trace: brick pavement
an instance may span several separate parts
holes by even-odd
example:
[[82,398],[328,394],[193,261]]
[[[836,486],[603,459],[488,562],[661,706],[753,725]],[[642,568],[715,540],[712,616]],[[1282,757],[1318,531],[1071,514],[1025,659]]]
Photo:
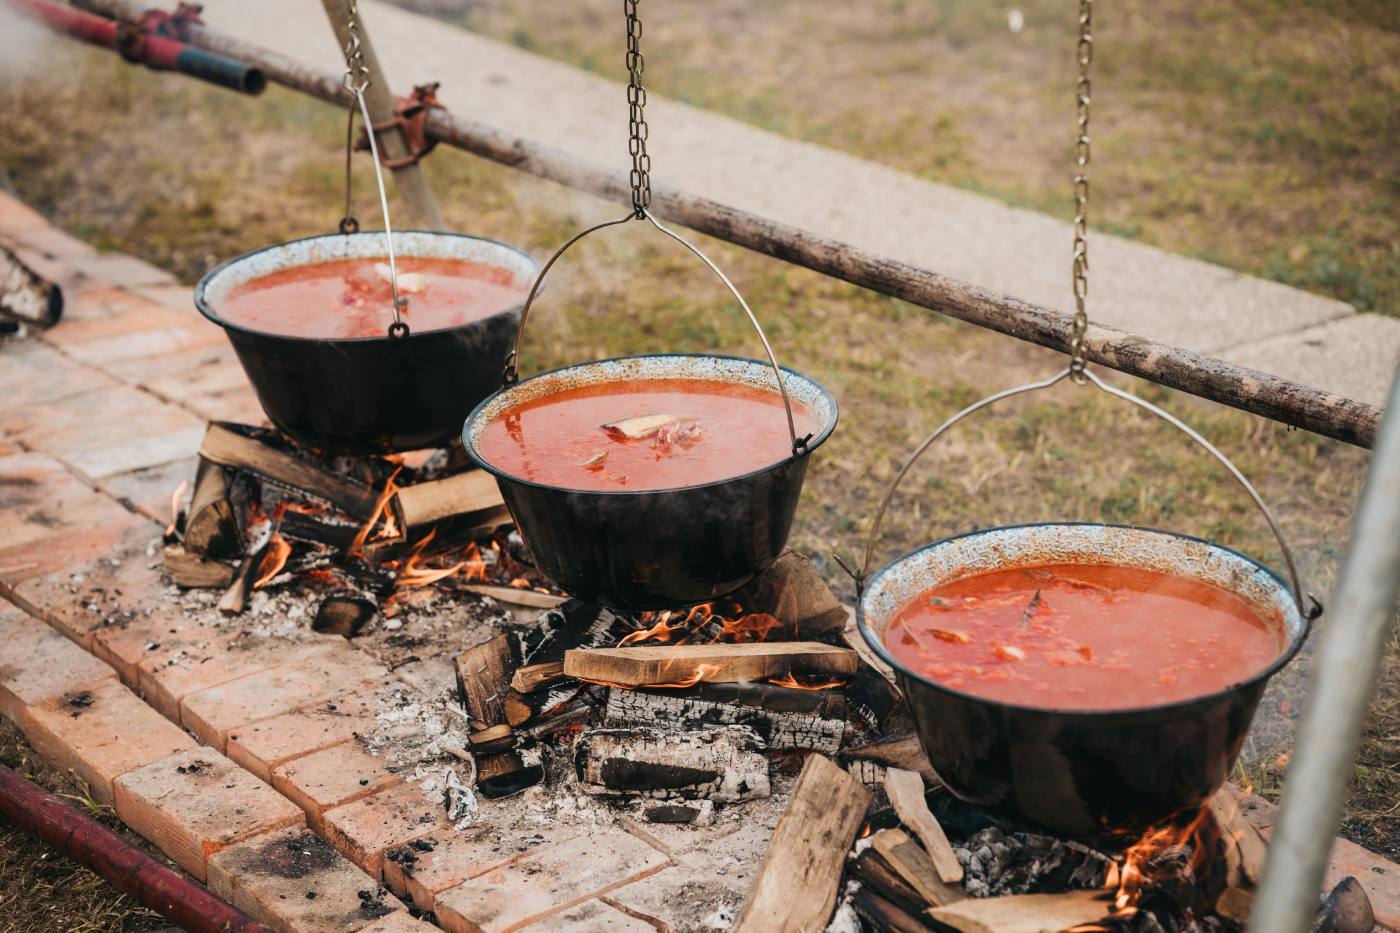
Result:
[[[452,930],[670,929],[684,909],[688,883],[701,876],[726,877],[736,905],[772,828],[753,824],[730,834],[628,832],[629,820],[580,834],[492,824],[456,831],[422,793],[357,744],[358,728],[374,715],[376,691],[393,682],[414,689],[439,683],[443,658],[425,658],[391,675],[373,657],[342,638],[244,640],[239,623],[189,617],[162,602],[159,540],[174,485],[189,476],[207,418],[261,422],[261,412],[220,332],[194,312],[190,292],[159,270],[129,257],[97,253],[0,193],[0,240],[64,285],[68,306],[65,320],[50,332],[0,344],[0,713],[17,723],[45,760],[67,770],[172,860],[258,919],[280,930],[391,933],[431,929],[379,886],[381,875],[392,891]],[[1387,922],[1400,925],[1400,868],[1355,846],[1339,843],[1333,868],[1358,874]]]

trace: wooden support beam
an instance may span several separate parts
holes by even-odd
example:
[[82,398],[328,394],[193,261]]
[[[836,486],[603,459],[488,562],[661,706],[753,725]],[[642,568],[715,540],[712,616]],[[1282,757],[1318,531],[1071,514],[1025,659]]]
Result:
[[[1012,337],[1067,353],[1070,347],[1071,315],[858,248],[852,245],[653,182],[653,213],[711,236]],[[1373,444],[1382,415],[1379,408],[1304,384],[1092,322],[1084,340],[1089,360],[1135,376],[1299,428],[1367,448]],[[629,203],[630,187],[625,169],[604,169],[560,150],[436,109],[428,115],[426,130],[431,138],[498,163],[622,204]],[[339,77],[250,43],[197,26],[189,31],[192,44],[233,56],[261,68],[270,80],[342,106],[347,100]],[[90,7],[132,23],[139,20],[145,6],[132,0],[86,0]]]
[[[406,228],[414,227],[441,231],[445,226],[419,164],[412,163],[390,169],[398,192],[409,213]],[[372,45],[361,11],[357,31],[365,66],[369,73],[369,83],[364,94],[370,117],[377,125],[394,119],[394,95]],[[344,50],[350,38],[349,26],[350,18],[347,0],[321,0],[340,47]],[[401,159],[410,153],[402,130],[394,129],[377,133],[377,140],[385,159]]]
[[788,807],[780,819],[731,933],[768,933],[777,929],[794,933],[814,933],[825,929],[833,912],[847,855],[864,820],[872,797],[868,790],[825,756],[809,755],[796,784]]
[[565,652],[565,674],[579,679],[627,687],[641,687],[704,682],[715,683],[781,678],[787,675],[847,678],[856,672],[857,656],[850,650],[813,642],[761,642],[763,643],[644,646],[606,649],[576,649]]

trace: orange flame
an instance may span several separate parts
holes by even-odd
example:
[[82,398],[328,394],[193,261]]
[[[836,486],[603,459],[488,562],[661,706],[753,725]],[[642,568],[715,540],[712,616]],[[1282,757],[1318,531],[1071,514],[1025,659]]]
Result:
[[253,584],[253,590],[261,589],[280,573],[285,566],[292,552],[292,545],[277,532],[273,532],[268,548],[259,564],[258,571],[258,577]]
[[388,478],[376,501],[370,516],[363,527],[358,531],[350,546],[349,555],[354,556],[362,554],[363,547],[373,529],[383,516],[383,527],[377,539],[397,536],[397,527],[393,514],[387,511],[388,503],[398,490],[395,480],[403,468],[400,464]]
[[683,625],[673,626],[669,623],[674,614],[669,611],[658,612],[656,623],[649,628],[631,633],[623,638],[618,643],[619,647],[632,644],[656,641],[665,643],[671,641],[674,633],[683,630]]
[[[1150,830],[1124,853],[1119,869],[1118,890],[1113,902],[1115,915],[1136,912],[1136,906],[1147,880],[1144,868],[1152,858],[1167,849],[1187,842],[1193,839],[1207,817],[1209,810],[1203,806],[1194,819],[1184,827],[1173,825]],[[1194,845],[1191,859],[1190,868],[1194,873],[1204,859],[1203,846]]]
[[766,640],[769,632],[782,625],[779,619],[767,613],[749,613],[735,620],[724,620],[720,640],[728,642],[760,642]]
[[713,665],[699,664],[691,674],[678,681],[652,684],[623,684],[605,680],[580,677],[580,681],[626,690],[645,689],[682,689],[692,687],[720,670],[720,665]]
[[167,539],[175,534],[181,512],[180,503],[188,484],[187,479],[182,479],[172,495],[171,502],[171,519],[164,533]]
[[815,691],[831,689],[845,686],[847,681],[843,679],[830,679],[818,682],[803,682],[798,680],[790,671],[781,678],[769,678],[768,682],[777,686]]

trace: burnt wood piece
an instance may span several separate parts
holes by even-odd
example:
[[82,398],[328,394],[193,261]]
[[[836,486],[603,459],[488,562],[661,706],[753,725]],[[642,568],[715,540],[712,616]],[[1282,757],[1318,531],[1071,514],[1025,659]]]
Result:
[[280,518],[280,530],[284,537],[293,540],[326,545],[342,553],[349,550],[362,526],[350,521],[338,521],[329,516],[310,515],[294,510],[285,510]]
[[399,520],[399,524],[410,536],[440,522],[458,519],[475,525],[496,519],[505,514],[504,502],[492,474],[477,469],[439,479],[400,488],[391,502],[391,507]]
[[629,687],[639,687],[702,682],[731,682],[780,678],[787,675],[848,678],[856,672],[857,656],[853,651],[813,642],[762,643],[665,646],[644,646],[608,649],[576,649],[567,652],[564,659],[566,674],[580,679]]
[[815,754],[807,757],[787,808],[778,823],[738,917],[732,933],[766,933],[777,930],[805,933],[824,930],[834,909],[846,856],[864,820],[871,800],[870,792],[824,755]]
[[1369,933],[1377,927],[1373,907],[1365,891],[1356,878],[1349,876],[1338,883],[1328,895],[1320,908],[1312,926],[1312,933]]
[[845,690],[848,701],[872,733],[876,735],[897,734],[912,731],[913,725],[901,693],[895,685],[862,657],[857,672]]
[[264,522],[248,544],[246,554],[239,564],[233,579],[217,605],[218,610],[227,615],[238,615],[245,611],[252,586],[256,580],[261,562],[268,552],[274,539],[273,523]]
[[928,853],[904,830],[889,828],[879,830],[870,837],[872,847],[899,876],[902,880],[914,890],[925,907],[943,906],[962,899],[968,895],[960,886],[942,880],[935,864]]
[[662,692],[610,688],[608,695],[606,722],[609,726],[646,725],[681,731],[724,725],[743,725],[754,729],[772,750],[804,749],[833,754],[839,749],[846,727],[844,720],[828,719],[813,713],[769,711],[757,706],[712,701],[685,694],[675,695]]
[[[509,682],[515,665],[510,638],[502,634],[469,649],[457,658],[455,664],[458,689],[475,731],[509,724],[506,703],[510,693]],[[543,764],[536,761],[528,763],[518,750],[511,748],[494,753],[478,755],[477,787],[485,797],[492,798],[510,796],[538,783],[543,779]]]
[[895,768],[887,771],[884,787],[891,804],[903,824],[917,836],[937,870],[939,878],[948,885],[962,882],[964,872],[942,827],[927,805],[923,779],[916,772]]
[[63,293],[59,286],[44,279],[8,248],[0,245],[0,318],[46,330],[59,322],[64,304]]
[[929,906],[916,888],[908,883],[872,846],[866,849],[848,863],[848,869],[851,876],[885,899],[894,903],[911,914],[919,915]]
[[519,693],[531,693],[569,679],[563,672],[563,660],[558,660],[523,666],[517,669],[511,679],[511,687]]
[[861,888],[850,895],[850,903],[855,913],[882,933],[933,933],[934,928],[898,904],[869,889]]
[[845,749],[842,754],[843,761],[863,760],[875,762],[891,768],[898,768],[915,772],[931,787],[939,787],[941,783],[928,761],[919,738],[913,734],[894,738],[888,738]]
[[232,500],[230,478],[225,468],[201,458],[198,463],[192,497],[188,508],[183,539],[184,546],[193,553],[217,559],[228,559],[242,557],[242,545],[239,527]]
[[[884,779],[889,770],[883,765],[869,760],[857,759],[845,763],[846,770],[857,780],[877,794],[877,798],[884,793]],[[882,805],[888,806],[888,801],[886,797]]]
[[514,634],[516,651],[522,666],[554,661],[563,662],[566,650],[581,648],[610,647],[641,627],[636,618],[575,599],[566,599],[541,615],[533,625]]
[[311,498],[331,504],[356,521],[366,522],[373,514],[378,496],[374,489],[328,471],[241,432],[236,425],[220,422],[209,424],[199,455],[205,460],[225,467],[246,470],[262,478],[296,490]]
[[1031,894],[986,898],[969,898],[931,909],[928,914],[936,922],[963,933],[1041,933],[1048,930],[1064,930],[1097,922],[1108,916],[1112,909],[1111,894],[1102,890],[1077,890],[1058,894]]
[[736,726],[688,732],[679,732],[644,727],[592,730],[581,734],[574,742],[574,768],[581,788],[589,794],[645,797],[659,799],[706,799],[728,803],[768,796],[770,789],[767,758],[763,754],[763,739],[746,727]]
[[766,612],[778,620],[780,627],[768,633],[767,640],[782,641],[824,641],[839,635],[847,624],[847,610],[806,555],[786,549],[769,569],[728,597],[749,612]]
[[379,609],[377,602],[364,594],[350,593],[330,594],[322,599],[312,623],[313,630],[325,634],[340,635],[347,638],[353,638],[378,615]]
[[1211,797],[1207,805],[1208,814],[1218,839],[1219,857],[1209,862],[1218,872],[1223,868],[1223,887],[1212,905],[1218,914],[1242,924],[1248,920],[1252,907],[1256,888],[1262,879],[1264,865],[1267,858],[1267,845],[1261,834],[1245,817],[1229,790],[1223,788]]
[[166,574],[175,585],[184,588],[227,588],[233,581],[236,568],[226,563],[204,558],[179,545],[166,545],[164,549],[164,569]]

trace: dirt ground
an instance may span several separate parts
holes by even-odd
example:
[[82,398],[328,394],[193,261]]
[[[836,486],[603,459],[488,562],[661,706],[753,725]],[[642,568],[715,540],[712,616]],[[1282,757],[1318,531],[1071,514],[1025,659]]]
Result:
[[[0,80],[0,179],[66,229],[99,245],[140,255],[192,282],[217,260],[278,240],[331,230],[339,216],[342,113],[275,88],[252,100],[129,67],[95,52],[74,51],[43,80]],[[857,15],[834,3],[805,5],[782,34],[742,30],[749,4],[709,4],[706,36],[664,20],[648,30],[658,90],[704,103],[758,109],[743,117],[799,135],[890,158],[906,168],[1060,211],[1068,110],[1051,122],[1013,118],[1020,107],[1063,94],[1063,71],[1045,67],[1046,49],[1063,46],[1064,14],[1028,5],[1021,39],[1038,52],[1018,67],[1045,87],[1024,96],[984,57],[995,22],[1006,35],[1005,11],[977,15],[970,4],[880,4]],[[1298,69],[1278,65],[1279,97],[1249,104],[1215,100],[1233,70],[1201,89],[1159,87],[1159,111],[1133,111],[1152,131],[1104,120],[1100,192],[1119,174],[1142,173],[1142,189],[1166,200],[1156,213],[1121,202],[1098,216],[1136,218],[1143,238],[1259,271],[1300,243],[1287,230],[1337,230],[1337,254],[1382,297],[1395,290],[1395,149],[1382,152],[1374,139],[1394,124],[1395,67],[1396,23],[1383,21],[1390,8],[1356,2],[1328,21],[1327,41],[1357,45],[1353,92],[1371,130],[1338,186],[1320,188],[1308,156],[1283,143],[1249,150],[1249,158],[1208,158],[1181,138],[1214,138],[1196,116],[1232,126],[1241,106],[1333,139],[1332,100],[1291,102]],[[792,542],[845,586],[831,554],[855,555],[879,497],[915,441],[954,410],[994,390],[1051,372],[1061,363],[1053,354],[707,239],[703,245],[744,289],[785,362],[827,384],[843,405],[843,422],[812,469]],[[1161,427],[1091,391],[1067,387],[970,421],[912,474],[891,515],[876,563],[931,539],[980,526],[1052,518],[1100,519],[1153,525],[1200,534],[1278,562],[1267,528],[1218,470]],[[553,281],[525,362],[526,370],[601,355],[668,349],[755,351],[735,305],[717,300],[711,279],[671,245],[633,228],[586,244]],[[1181,414],[1235,459],[1278,513],[1313,590],[1326,595],[1334,580],[1368,459],[1365,452],[1125,378],[1117,381]],[[450,228],[504,239],[542,254],[599,212],[597,201],[442,148],[426,166]],[[1375,850],[1400,857],[1400,634],[1393,634],[1348,804],[1344,833]],[[585,33],[607,35],[616,10],[591,0],[529,18],[539,3],[473,5],[469,22],[561,58],[584,60]],[[1310,670],[1310,651],[1278,678],[1267,696],[1237,776],[1262,794],[1276,797]],[[1239,7],[1246,34],[1296,52],[1322,13],[1288,4]],[[847,34],[890,89],[881,99],[896,110],[859,106],[850,57],[796,55],[800,42]],[[27,876],[44,868],[41,849],[21,844],[0,876],[0,899],[28,896]],[[1174,37],[1196,22],[1203,36],[1180,69],[1225,46],[1217,16],[1203,12],[1169,16]],[[849,118],[827,120],[826,138],[794,103],[821,92],[822,73],[832,99],[850,101]],[[1171,56],[1148,45],[1105,51],[1104,78]],[[961,81],[975,81],[981,95],[1001,89],[1005,110],[983,114]],[[1123,77],[1115,93],[1145,93],[1159,71]],[[921,73],[927,65],[960,81],[936,95]],[[370,207],[370,171],[362,159],[356,181],[362,212]],[[103,928],[100,911],[130,909],[109,899],[93,906],[89,929]],[[1362,288],[1304,283],[1358,303]],[[729,78],[682,83],[682,65]],[[1146,13],[1130,5],[1134,34],[1147,44]],[[1264,85],[1268,55],[1260,49],[1248,72]],[[1285,178],[1297,201],[1276,198],[1272,178]],[[666,8],[680,20],[701,14],[680,3]],[[612,57],[585,63],[615,75]],[[941,109],[953,113],[944,131],[932,127]],[[1172,198],[1202,201],[1180,212]],[[995,144],[998,129],[1016,144]]]

